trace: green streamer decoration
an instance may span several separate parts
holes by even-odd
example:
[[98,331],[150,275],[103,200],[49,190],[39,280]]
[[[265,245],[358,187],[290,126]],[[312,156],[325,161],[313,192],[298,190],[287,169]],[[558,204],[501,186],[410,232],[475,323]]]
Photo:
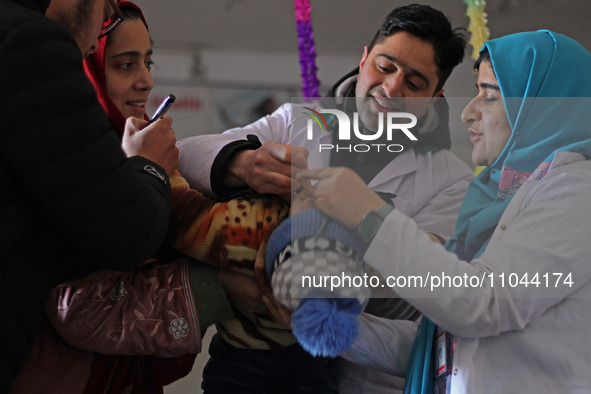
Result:
[[470,20],[468,30],[471,35],[469,42],[473,49],[472,57],[475,61],[478,58],[479,52],[485,41],[489,39],[490,32],[487,26],[487,15],[484,11],[486,4],[485,0],[462,0],[467,6],[466,14]]

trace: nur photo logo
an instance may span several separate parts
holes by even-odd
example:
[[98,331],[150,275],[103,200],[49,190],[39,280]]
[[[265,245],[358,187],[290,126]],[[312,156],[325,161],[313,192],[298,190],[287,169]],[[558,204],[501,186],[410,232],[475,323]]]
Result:
[[[338,128],[338,144],[319,144],[319,152],[329,150],[357,152],[379,152],[383,150],[394,153],[400,152],[405,149],[401,144],[393,143],[391,144],[382,142],[378,143],[369,143],[378,140],[383,141],[383,134],[388,142],[393,140],[393,133],[398,132],[403,132],[411,142],[418,140],[411,130],[417,123],[417,119],[415,115],[407,112],[399,112],[377,113],[378,125],[377,130],[369,134],[360,132],[359,121],[359,114],[354,111],[352,123],[347,114],[341,110],[333,109],[323,109],[315,110],[309,107],[303,107],[312,112],[303,112],[310,117],[307,121],[307,140],[314,140],[314,124],[317,124],[321,130],[329,130],[328,124],[323,114],[330,114],[336,117]],[[368,141],[368,143],[347,144],[342,142],[352,141],[352,132],[357,140]]]
[[[326,121],[322,115],[317,111],[309,107],[303,107],[306,109],[312,112],[313,112],[313,114],[306,112],[303,113],[307,115],[308,115],[314,119],[316,121],[322,131],[322,127],[324,124],[324,130],[328,132],[328,126]],[[307,129],[310,130],[310,128]],[[308,133],[310,132],[309,130]]]

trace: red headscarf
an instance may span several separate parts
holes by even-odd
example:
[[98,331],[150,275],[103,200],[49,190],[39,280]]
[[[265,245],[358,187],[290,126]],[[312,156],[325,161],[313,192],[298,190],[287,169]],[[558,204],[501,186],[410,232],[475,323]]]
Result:
[[[86,58],[83,62],[86,74],[96,90],[98,99],[106,113],[112,125],[121,138],[122,137],[126,120],[121,112],[115,105],[108,95],[106,88],[105,65],[105,51],[108,35],[98,39],[98,48],[96,52]],[[140,8],[135,4],[129,1],[121,0],[117,2],[119,7],[129,7],[138,11],[142,21],[148,30],[148,25]],[[106,26],[112,20],[107,20],[102,26]],[[147,115],[145,117],[147,121]]]

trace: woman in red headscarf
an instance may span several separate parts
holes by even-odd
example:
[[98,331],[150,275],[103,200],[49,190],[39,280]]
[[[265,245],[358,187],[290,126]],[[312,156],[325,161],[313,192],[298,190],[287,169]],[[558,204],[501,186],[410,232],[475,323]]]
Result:
[[[287,206],[275,197],[217,203],[190,189],[178,172],[170,177],[173,204],[169,238],[174,248],[210,265],[201,264],[164,245],[158,257],[147,262],[133,272],[98,272],[63,285],[53,291],[47,305],[48,315],[57,332],[50,328],[40,334],[33,352],[13,388],[13,392],[76,393],[163,393],[162,387],[186,375],[191,369],[196,353],[201,352],[201,335],[210,324],[234,318],[233,308],[249,310],[262,307],[258,290],[264,281],[259,277],[256,285],[253,279],[235,270],[237,261],[228,256],[228,249],[238,244],[249,256],[254,256],[261,243],[287,214]],[[124,21],[111,33],[99,39],[97,51],[84,61],[85,70],[111,123],[122,139],[122,149],[127,150],[123,132],[126,119],[132,117],[148,119],[144,110],[154,83],[149,69],[152,65],[152,45],[146,21],[140,9],[130,1],[118,1]],[[227,219],[242,216],[272,218],[259,229],[252,232],[242,226],[226,224]],[[235,233],[244,234],[242,238],[228,235]],[[254,257],[247,257],[237,263],[241,263]]]
[[147,23],[140,8],[131,2],[122,0],[117,3],[123,15],[123,22],[111,33],[99,38],[97,51],[84,60],[84,67],[87,75],[97,92],[98,98],[114,128],[122,138],[126,119],[133,116],[138,118],[147,119],[145,104],[154,85],[150,71],[153,64],[152,59],[152,41],[149,35]]

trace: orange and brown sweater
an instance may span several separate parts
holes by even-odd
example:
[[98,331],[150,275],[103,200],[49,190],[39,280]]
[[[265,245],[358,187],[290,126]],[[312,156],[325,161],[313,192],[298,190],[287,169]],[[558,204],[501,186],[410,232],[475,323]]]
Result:
[[[264,254],[264,246],[274,229],[289,215],[289,205],[276,196],[262,196],[231,200],[227,202],[216,202],[191,189],[185,179],[176,172],[170,179],[172,190],[172,210],[169,234],[171,243],[176,249],[193,258],[218,268],[228,269],[253,276],[263,295],[272,296],[272,291],[265,271]],[[237,347],[255,349],[277,349],[297,342],[292,334],[267,311],[243,315],[235,310],[236,318],[216,324],[219,335],[229,343]]]

